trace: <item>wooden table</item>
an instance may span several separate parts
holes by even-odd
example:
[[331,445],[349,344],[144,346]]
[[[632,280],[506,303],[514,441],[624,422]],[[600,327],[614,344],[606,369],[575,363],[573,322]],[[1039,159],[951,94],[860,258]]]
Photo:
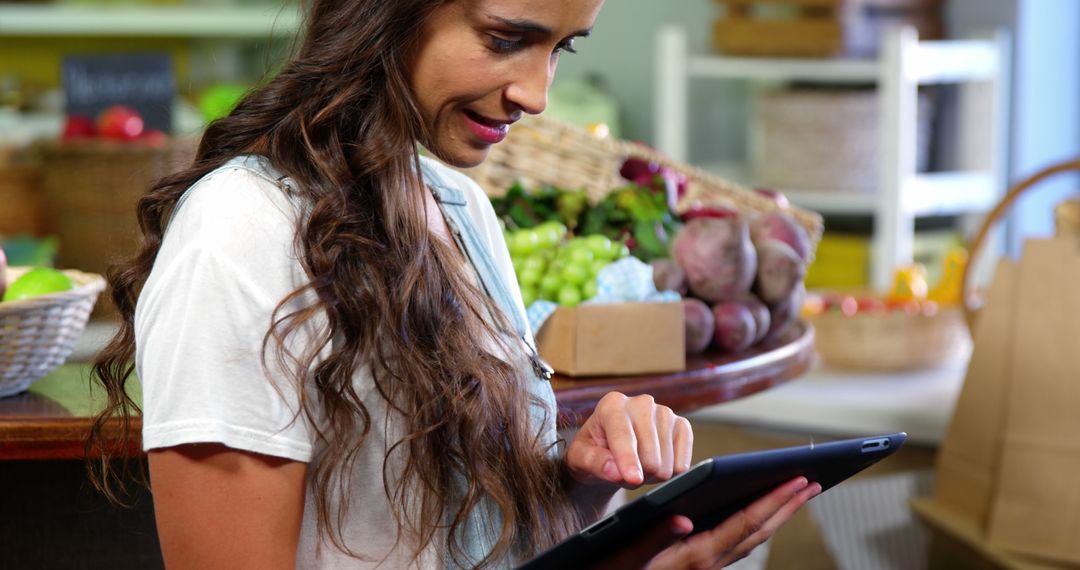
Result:
[[[771,346],[755,349],[737,357],[710,355],[689,358],[687,371],[672,374],[624,377],[582,378],[573,379],[557,375],[552,380],[559,406],[559,423],[561,427],[575,427],[590,415],[598,400],[606,393],[616,390],[628,395],[651,394],[661,403],[681,413],[747,396],[800,376],[808,370],[813,358],[813,330],[807,325],[800,325],[792,334]],[[83,364],[70,364],[62,367],[33,385],[28,392],[0,400],[0,460],[80,459],[84,457],[84,443],[92,422],[92,415],[102,405],[100,389],[88,390],[89,368]],[[126,450],[132,457],[142,452],[137,438]],[[141,423],[137,418],[132,425],[136,434],[140,431]],[[132,394],[140,393],[138,385],[133,382]]]
[[[92,415],[102,407],[101,389],[89,390],[87,364],[70,364],[33,384],[29,392],[0,400],[0,485],[8,491],[0,505],[0,543],[5,544],[2,567],[69,567],[74,559],[83,567],[142,570],[163,569],[150,492],[146,488],[133,487],[134,509],[121,509],[107,501],[90,486],[83,463],[84,441],[90,429]],[[734,358],[690,358],[688,371],[675,374],[621,378],[572,379],[561,377],[553,378],[562,425],[571,427],[590,414],[598,399],[612,389],[631,395],[648,393],[680,412],[746,396],[803,374],[809,366],[813,355],[813,331],[803,326],[784,342]],[[136,419],[132,426],[136,438],[124,453],[131,458],[142,454],[138,436],[142,424]],[[136,398],[142,391],[135,381],[130,391]]]

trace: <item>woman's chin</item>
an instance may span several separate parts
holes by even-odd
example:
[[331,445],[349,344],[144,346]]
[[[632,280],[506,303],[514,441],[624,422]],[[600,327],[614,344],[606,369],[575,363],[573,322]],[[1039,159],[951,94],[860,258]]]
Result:
[[492,145],[475,145],[457,144],[444,146],[440,148],[426,148],[441,161],[455,168],[471,168],[480,165],[489,156]]

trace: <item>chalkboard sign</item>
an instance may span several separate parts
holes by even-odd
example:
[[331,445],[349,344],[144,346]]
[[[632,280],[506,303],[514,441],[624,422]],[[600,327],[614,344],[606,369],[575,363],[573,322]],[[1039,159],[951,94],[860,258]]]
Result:
[[120,54],[82,55],[65,57],[63,64],[63,83],[68,114],[79,114],[94,118],[104,109],[112,105],[121,104],[134,108],[141,114],[148,129],[157,129],[167,133],[172,133],[172,108],[177,89],[170,55],[157,53],[135,54]]

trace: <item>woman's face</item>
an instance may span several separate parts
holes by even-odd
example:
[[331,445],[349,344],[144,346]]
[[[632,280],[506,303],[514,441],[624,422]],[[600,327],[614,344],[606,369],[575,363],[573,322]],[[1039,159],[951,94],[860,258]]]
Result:
[[574,39],[588,34],[604,0],[451,0],[438,7],[426,24],[411,66],[411,83],[431,139],[425,145],[447,163],[460,167],[476,166],[485,159],[491,146],[505,137],[511,124],[525,113],[538,114],[546,108],[548,90],[561,53],[572,51]]

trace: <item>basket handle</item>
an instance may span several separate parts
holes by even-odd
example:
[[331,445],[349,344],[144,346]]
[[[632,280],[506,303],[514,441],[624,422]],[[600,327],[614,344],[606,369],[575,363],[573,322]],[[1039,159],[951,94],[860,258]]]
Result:
[[991,229],[1004,215],[1016,200],[1029,189],[1044,180],[1058,174],[1073,171],[1080,171],[1080,157],[1048,166],[1012,186],[985,218],[969,247],[968,262],[964,267],[961,285],[962,289],[961,301],[967,326],[974,333],[978,296],[969,285],[970,276],[978,250],[983,246]]

